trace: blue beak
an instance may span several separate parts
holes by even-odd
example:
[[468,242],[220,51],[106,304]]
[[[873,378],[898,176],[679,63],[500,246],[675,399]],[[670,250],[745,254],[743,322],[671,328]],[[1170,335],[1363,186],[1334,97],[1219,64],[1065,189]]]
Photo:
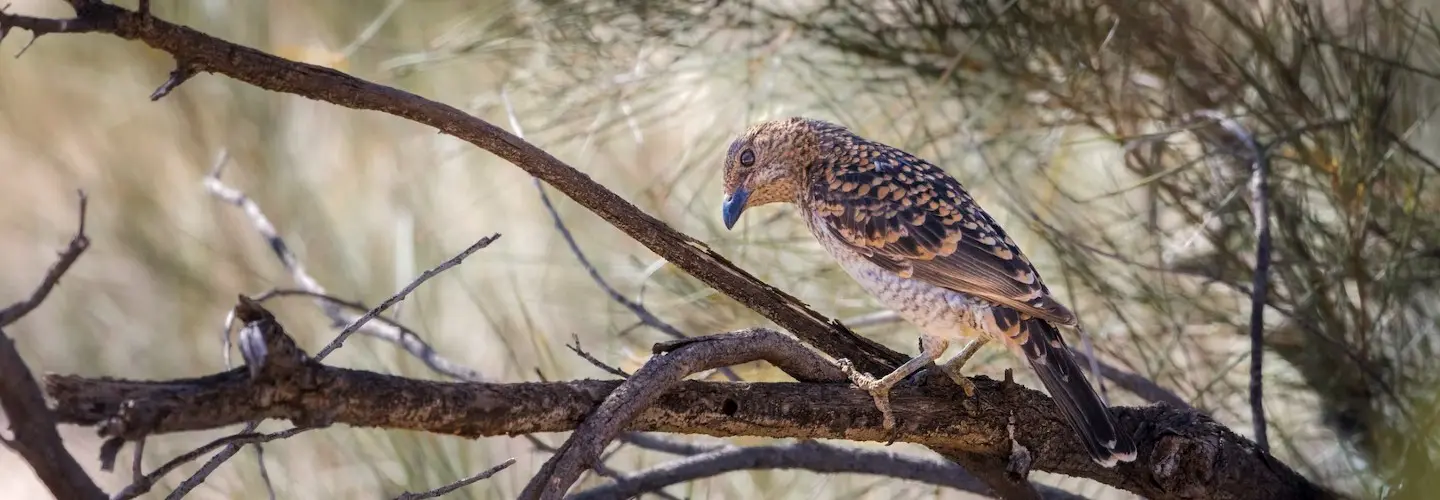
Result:
[[727,230],[731,229],[738,220],[745,208],[750,194],[746,187],[740,186],[733,193],[725,197],[722,207],[722,218]]

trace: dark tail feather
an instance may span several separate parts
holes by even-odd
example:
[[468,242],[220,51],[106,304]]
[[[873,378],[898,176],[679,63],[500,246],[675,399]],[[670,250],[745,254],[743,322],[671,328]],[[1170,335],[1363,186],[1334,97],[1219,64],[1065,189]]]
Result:
[[1047,322],[1037,319],[1026,319],[1022,325],[1025,335],[1017,336],[1022,342],[1020,347],[1028,361],[1059,408],[1063,417],[1079,435],[1092,459],[1103,466],[1110,467],[1119,462],[1133,461],[1136,457],[1136,448],[1130,436],[1121,431],[1106,406],[1087,380],[1056,328]]

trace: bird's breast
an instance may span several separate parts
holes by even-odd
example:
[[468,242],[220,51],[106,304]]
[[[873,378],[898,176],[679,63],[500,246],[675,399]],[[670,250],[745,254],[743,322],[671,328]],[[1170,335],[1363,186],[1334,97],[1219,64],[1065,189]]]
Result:
[[972,324],[972,318],[975,307],[986,303],[962,293],[936,286],[922,280],[903,277],[873,263],[842,241],[823,226],[823,221],[811,219],[807,221],[812,234],[842,269],[879,302],[919,328],[928,335],[948,337],[965,337],[968,330],[965,326]]

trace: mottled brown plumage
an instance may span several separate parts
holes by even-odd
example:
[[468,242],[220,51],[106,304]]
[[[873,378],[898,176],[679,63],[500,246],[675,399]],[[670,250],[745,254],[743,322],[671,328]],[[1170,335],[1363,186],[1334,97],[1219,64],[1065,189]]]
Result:
[[1051,296],[1037,271],[1014,242],[955,180],[935,165],[896,148],[859,137],[839,125],[802,117],[758,123],[731,144],[725,161],[725,224],[730,228],[746,208],[773,203],[793,203],[799,207],[813,236],[861,286],[922,331],[922,353],[879,381],[850,370],[856,384],[873,394],[889,426],[894,425],[888,409],[888,391],[895,383],[938,358],[952,341],[971,341],[945,369],[969,394],[974,387],[957,373],[961,365],[986,341],[996,340],[1030,362],[1070,425],[1078,432],[1095,461],[1107,465],[1134,459],[1134,443],[1119,429],[1100,398],[1086,382],[1056,326],[1077,326],[1077,316]]

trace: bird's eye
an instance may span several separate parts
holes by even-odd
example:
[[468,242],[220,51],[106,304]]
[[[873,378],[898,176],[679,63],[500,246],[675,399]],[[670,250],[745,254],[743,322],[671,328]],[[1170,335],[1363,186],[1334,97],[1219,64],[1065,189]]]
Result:
[[742,166],[749,167],[753,166],[755,162],[755,156],[752,150],[746,149],[740,153],[739,160]]

